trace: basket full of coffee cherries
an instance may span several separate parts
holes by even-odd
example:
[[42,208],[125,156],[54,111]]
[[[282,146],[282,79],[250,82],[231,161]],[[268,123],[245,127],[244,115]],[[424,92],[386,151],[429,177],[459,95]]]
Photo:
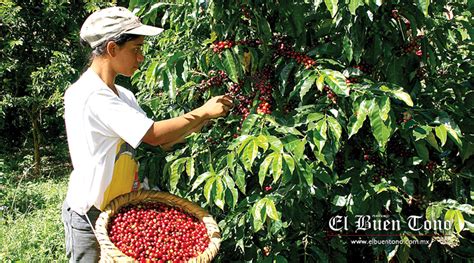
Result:
[[220,246],[220,232],[216,222],[208,212],[199,206],[187,200],[171,194],[163,192],[144,190],[140,190],[119,196],[113,200],[100,215],[96,223],[96,234],[101,250],[101,262],[210,262],[216,255]]

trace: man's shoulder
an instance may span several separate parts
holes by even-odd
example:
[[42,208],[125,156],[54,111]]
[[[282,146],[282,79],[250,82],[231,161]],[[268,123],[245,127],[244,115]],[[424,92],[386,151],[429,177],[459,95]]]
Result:
[[125,95],[128,99],[135,100],[135,95],[129,90],[122,86],[115,84],[117,85],[115,85],[117,89],[118,89],[121,94]]
[[78,79],[67,88],[65,92],[65,96],[75,96],[79,95],[83,93],[90,93],[92,84],[91,86],[90,80],[87,76],[86,72],[84,72]]

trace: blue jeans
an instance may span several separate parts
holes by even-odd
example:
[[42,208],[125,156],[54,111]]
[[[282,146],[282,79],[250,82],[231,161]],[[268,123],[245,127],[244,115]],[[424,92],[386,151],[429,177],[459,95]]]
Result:
[[[69,262],[99,262],[100,251],[99,244],[89,223],[84,215],[80,215],[73,211],[64,201],[62,209],[62,217],[65,229],[66,254],[69,259]],[[93,206],[87,214],[93,226],[95,227],[95,223],[101,212]]]

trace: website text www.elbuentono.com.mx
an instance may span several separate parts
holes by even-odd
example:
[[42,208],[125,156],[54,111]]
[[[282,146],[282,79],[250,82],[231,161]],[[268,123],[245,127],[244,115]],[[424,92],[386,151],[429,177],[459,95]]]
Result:
[[358,240],[350,240],[351,245],[352,244],[369,245],[399,245],[403,244],[408,245],[427,245],[431,242],[428,240],[389,240],[391,239],[384,240],[380,240],[373,238],[372,239],[366,240],[362,239]]

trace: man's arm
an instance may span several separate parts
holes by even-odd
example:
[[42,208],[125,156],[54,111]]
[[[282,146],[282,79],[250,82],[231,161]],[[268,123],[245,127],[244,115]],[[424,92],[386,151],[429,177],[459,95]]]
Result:
[[182,136],[176,140],[165,144],[159,146],[165,151],[169,151],[172,150],[173,146],[180,143],[184,143],[186,138],[186,137],[195,132],[198,132],[210,121],[206,120],[204,121],[195,127],[190,130]]
[[197,127],[204,122],[210,119],[225,116],[233,105],[230,97],[226,96],[218,96],[211,99],[202,106],[190,112],[178,117],[162,121],[154,122],[142,139],[142,141],[153,146],[164,145],[184,139],[188,135]]

